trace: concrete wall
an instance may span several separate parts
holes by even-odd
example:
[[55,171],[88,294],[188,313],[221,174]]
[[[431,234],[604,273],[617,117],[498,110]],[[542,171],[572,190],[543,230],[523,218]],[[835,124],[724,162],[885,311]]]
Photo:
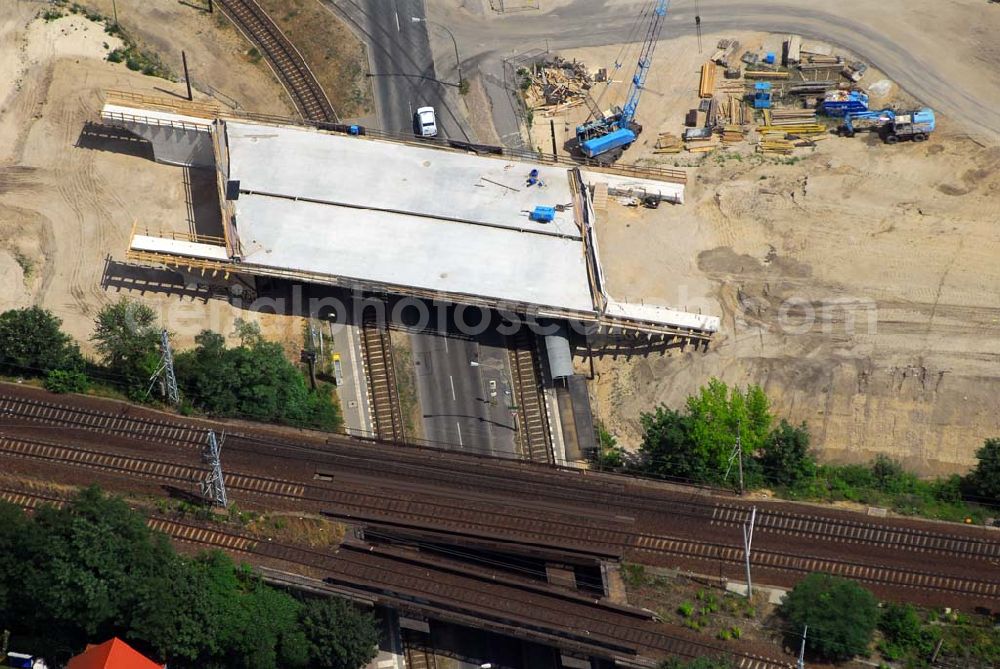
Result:
[[155,125],[125,120],[112,120],[112,124],[122,127],[151,142],[156,162],[189,167],[213,167],[215,162],[210,129],[179,128],[167,125]]

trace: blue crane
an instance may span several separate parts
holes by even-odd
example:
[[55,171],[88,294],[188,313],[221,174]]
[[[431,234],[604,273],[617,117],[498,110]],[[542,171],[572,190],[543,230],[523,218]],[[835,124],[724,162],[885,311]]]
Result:
[[651,64],[654,51],[662,28],[670,0],[658,0],[653,12],[646,36],[631,83],[626,103],[620,110],[606,118],[596,119],[577,127],[576,134],[581,151],[587,158],[596,158],[603,162],[612,162],[620,156],[624,150],[633,143],[643,128],[633,121]]

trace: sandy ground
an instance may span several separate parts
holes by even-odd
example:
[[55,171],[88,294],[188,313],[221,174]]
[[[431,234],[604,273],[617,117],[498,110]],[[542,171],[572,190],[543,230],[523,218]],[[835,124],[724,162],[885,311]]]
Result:
[[[688,154],[653,156],[650,145],[659,131],[679,132],[684,111],[696,105],[698,51],[682,39],[662,44],[638,113],[645,133],[627,160],[690,167],[686,205],[653,211],[628,209],[612,203],[598,230],[611,294],[723,316],[723,329],[707,353],[671,353],[630,359],[607,357],[597,361],[596,413],[626,444],[635,446],[640,439],[639,414],[662,402],[675,407],[713,375],[735,384],[758,383],[765,387],[779,416],[808,423],[821,456],[828,461],[863,461],[885,452],[924,474],[965,471],[984,438],[1000,434],[994,399],[1000,391],[1000,264],[1000,233],[995,224],[1000,212],[1000,147],[973,142],[965,129],[944,116],[929,143],[887,146],[872,136],[827,139],[815,149],[800,149],[793,160],[755,155],[747,145],[704,157]],[[563,52],[596,67],[613,61],[617,48]],[[885,79],[873,69],[864,84]],[[706,52],[720,36],[705,35]],[[888,98],[907,98],[893,85]],[[612,88],[602,106],[619,94]],[[576,118],[562,124],[569,133]],[[727,35],[750,41],[754,35]]]
[[[122,259],[133,224],[187,230],[193,223],[189,192],[205,182],[197,173],[153,163],[144,148],[93,136],[104,89],[115,88],[157,95],[182,91],[183,85],[145,76],[104,60],[109,49],[118,44],[98,25],[76,15],[49,22],[32,19],[46,4],[21,2],[0,5],[0,280],[5,289],[0,296],[0,310],[39,304],[64,320],[64,329],[87,346],[94,316],[101,306],[126,294],[152,305],[176,337],[176,345],[186,347],[203,327],[228,334],[236,317],[255,318],[259,315],[240,310],[208,291],[176,284],[176,275],[121,267],[113,261]],[[224,66],[229,40],[236,37],[231,28],[216,29],[206,16],[175,2],[134,2],[118,0],[119,15],[126,26],[139,6],[151,18],[160,10],[159,26],[175,16],[183,29],[187,20],[200,25],[201,37],[169,27],[187,50],[190,62],[216,64],[201,71],[200,84],[228,91],[246,106],[262,112],[287,113],[282,91],[266,70],[235,54],[231,68],[240,76],[233,77]],[[284,341],[291,348],[301,344],[302,323],[298,319],[262,316],[264,334]]]

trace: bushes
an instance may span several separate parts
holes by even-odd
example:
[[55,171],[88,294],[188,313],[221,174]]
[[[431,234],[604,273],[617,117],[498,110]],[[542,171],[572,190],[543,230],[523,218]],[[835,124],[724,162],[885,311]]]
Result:
[[328,386],[311,393],[302,373],[286,359],[280,345],[255,337],[245,338],[246,344],[227,349],[223,336],[204,330],[195,340],[197,347],[175,355],[175,367],[181,392],[193,406],[210,414],[226,416],[237,416],[333,430],[340,426],[341,419]]
[[986,516],[986,509],[963,502],[963,495],[990,504],[1000,504],[1000,439],[988,440],[979,453],[980,466],[965,479],[957,476],[926,481],[905,470],[900,463],[882,454],[869,464],[819,465],[810,449],[810,436],[805,423],[795,427],[783,419],[773,430],[768,400],[759,387],[750,386],[744,391],[730,388],[715,378],[697,394],[688,398],[683,412],[661,406],[652,413],[642,413],[643,440],[638,461],[623,460],[626,468],[637,473],[698,483],[733,485],[737,464],[731,460],[738,430],[744,453],[744,479],[748,488],[767,485],[785,498],[824,501],[846,501],[889,507],[896,513],[957,521],[980,520]]
[[856,655],[865,653],[874,633],[878,619],[878,604],[871,592],[852,581],[820,573],[813,573],[801,581],[785,597],[781,605],[780,613],[790,626],[789,636],[800,634],[805,625],[809,627],[806,644],[808,650],[823,659],[835,661],[847,660]]
[[42,385],[51,392],[56,393],[85,393],[89,387],[89,380],[85,374],[79,371],[61,370],[53,370],[48,373]]

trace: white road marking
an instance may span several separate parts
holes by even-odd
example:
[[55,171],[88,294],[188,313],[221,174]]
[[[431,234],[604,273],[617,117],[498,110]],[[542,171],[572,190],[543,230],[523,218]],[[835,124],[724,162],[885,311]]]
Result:
[[459,444],[460,446],[464,446],[462,438],[462,434],[461,430],[460,423],[456,422],[456,426],[458,430],[458,436]]
[[453,401],[457,401],[453,379],[453,376],[449,375],[449,378],[451,390]]
[[399,12],[395,12],[395,20],[397,29],[397,33],[401,31],[399,18],[398,13]]

